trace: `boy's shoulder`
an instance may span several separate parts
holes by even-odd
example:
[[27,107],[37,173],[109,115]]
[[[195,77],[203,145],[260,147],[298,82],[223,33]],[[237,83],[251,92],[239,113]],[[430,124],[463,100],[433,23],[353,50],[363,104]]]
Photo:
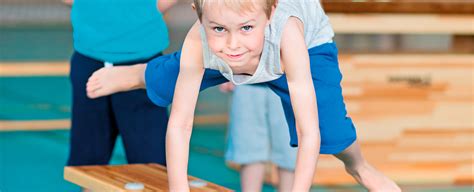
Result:
[[284,26],[285,28],[288,27],[296,27],[300,28],[304,27],[303,21],[299,18],[294,16],[290,16],[287,21],[286,25]]
[[291,16],[292,17],[289,17],[287,21],[284,25],[283,28],[282,38],[286,35],[297,35],[299,34],[304,35],[304,23],[299,18]]

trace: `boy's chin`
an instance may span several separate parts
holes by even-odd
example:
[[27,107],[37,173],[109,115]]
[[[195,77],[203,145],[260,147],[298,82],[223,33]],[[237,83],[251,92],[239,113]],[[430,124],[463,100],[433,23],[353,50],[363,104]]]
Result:
[[245,62],[241,61],[235,62],[237,61],[227,61],[229,60],[225,61],[230,67],[240,67],[238,68],[245,66]]

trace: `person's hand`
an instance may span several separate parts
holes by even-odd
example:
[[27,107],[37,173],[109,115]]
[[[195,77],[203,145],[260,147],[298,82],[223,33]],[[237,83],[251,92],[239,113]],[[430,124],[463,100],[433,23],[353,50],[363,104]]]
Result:
[[62,0],[63,3],[69,6],[72,6],[74,1],[75,0]]
[[235,86],[234,84],[230,82],[228,82],[221,84],[219,87],[220,91],[225,93],[233,91],[233,90]]

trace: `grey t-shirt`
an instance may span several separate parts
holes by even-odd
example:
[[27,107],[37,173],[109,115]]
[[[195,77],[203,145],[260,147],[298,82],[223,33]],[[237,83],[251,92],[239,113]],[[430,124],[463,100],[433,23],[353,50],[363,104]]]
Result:
[[308,49],[325,43],[332,42],[334,33],[327,17],[318,0],[279,0],[270,25],[265,28],[265,41],[259,64],[255,72],[252,76],[246,75],[233,74],[231,68],[223,60],[218,57],[209,49],[204,29],[202,26],[200,30],[203,48],[204,68],[219,70],[225,78],[237,85],[242,84],[251,84],[271,81],[280,77],[283,73],[280,64],[280,45],[283,29],[289,17],[295,17],[301,20],[304,25],[304,29],[305,43]]

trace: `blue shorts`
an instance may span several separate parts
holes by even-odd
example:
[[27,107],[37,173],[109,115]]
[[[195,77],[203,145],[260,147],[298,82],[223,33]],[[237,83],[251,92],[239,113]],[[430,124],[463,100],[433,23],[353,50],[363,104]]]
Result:
[[[356,139],[356,131],[351,119],[347,115],[343,99],[341,85],[342,75],[339,69],[337,56],[338,52],[335,43],[327,43],[309,49],[310,65],[313,82],[317,98],[318,112],[321,140],[320,153],[325,154],[337,154],[352,144]],[[145,74],[145,79],[147,86],[147,92],[150,99],[159,106],[168,106],[172,101],[176,82],[179,71],[179,60],[181,52],[174,53],[156,58],[149,62]],[[281,99],[287,122],[289,127],[290,139],[290,145],[296,147],[298,144],[294,114],[291,105],[286,75],[282,75],[279,79],[263,83],[273,90]],[[202,81],[200,90],[202,90],[228,81],[218,70],[206,69]]]

